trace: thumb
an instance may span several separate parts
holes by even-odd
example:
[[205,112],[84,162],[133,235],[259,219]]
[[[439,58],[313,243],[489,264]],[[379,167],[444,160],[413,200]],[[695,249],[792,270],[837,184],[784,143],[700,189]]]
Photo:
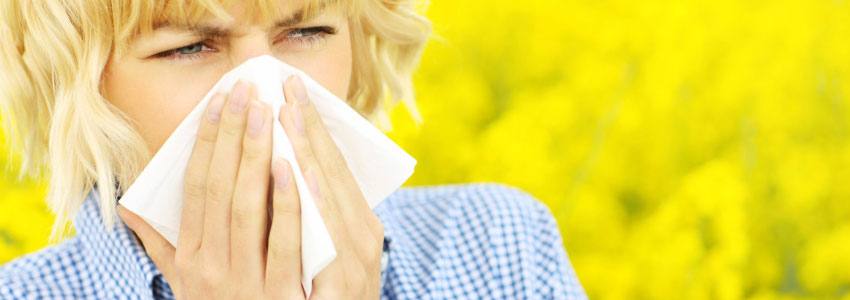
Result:
[[120,205],[118,207],[118,215],[136,234],[140,239],[143,246],[148,254],[166,278],[170,279],[174,269],[175,248],[150,225],[139,216]]

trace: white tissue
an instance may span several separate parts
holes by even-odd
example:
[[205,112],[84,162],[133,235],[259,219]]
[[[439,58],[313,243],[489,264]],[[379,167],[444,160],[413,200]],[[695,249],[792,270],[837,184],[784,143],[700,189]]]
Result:
[[[291,75],[299,76],[304,83],[310,99],[318,111],[325,126],[344,157],[369,206],[373,208],[398,188],[412,175],[416,161],[396,144],[344,102],[301,71],[269,55],[249,59],[223,76],[179,125],[120,199],[119,203],[148,222],[173,245],[177,245],[182,205],[184,173],[196,139],[196,135],[206,107],[212,96],[217,92],[229,92],[238,79],[253,83],[259,100],[271,104],[274,112],[274,121],[278,119],[280,109],[285,101],[281,84]],[[312,279],[336,257],[336,251],[325,225],[309,191],[292,147],[280,123],[275,121],[273,128],[273,152],[291,163],[301,202],[302,218],[302,284],[308,298],[312,288]]]

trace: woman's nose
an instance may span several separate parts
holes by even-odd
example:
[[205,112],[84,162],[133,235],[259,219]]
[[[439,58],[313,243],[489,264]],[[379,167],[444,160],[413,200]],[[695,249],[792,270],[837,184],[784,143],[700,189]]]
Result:
[[273,53],[271,41],[267,33],[259,29],[254,28],[245,35],[233,39],[229,48],[230,52],[231,68],[239,65],[245,61],[251,58],[264,55],[273,55]]

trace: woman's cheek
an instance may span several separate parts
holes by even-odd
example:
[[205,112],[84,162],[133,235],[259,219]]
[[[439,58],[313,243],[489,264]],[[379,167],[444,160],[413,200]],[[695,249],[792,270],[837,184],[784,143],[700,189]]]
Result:
[[352,54],[349,34],[347,28],[340,28],[339,32],[319,49],[299,51],[295,51],[278,56],[279,59],[303,71],[342,100],[347,98],[352,71]]
[[339,55],[329,54],[325,54],[314,60],[306,66],[300,68],[314,79],[341,99],[347,99],[348,88],[351,76],[351,61],[350,54],[347,55],[343,54]]
[[[138,106],[135,110],[140,111],[133,118],[140,124],[138,130],[146,141],[152,154],[158,150],[180,123],[197,105],[223,74],[215,74],[219,72],[209,72],[208,74],[194,73],[188,76],[171,76],[175,75],[183,75],[182,72],[176,72],[172,71],[159,73],[161,75],[148,77],[147,88],[136,95],[127,95],[135,98],[132,102]],[[194,78],[189,81],[185,78]]]

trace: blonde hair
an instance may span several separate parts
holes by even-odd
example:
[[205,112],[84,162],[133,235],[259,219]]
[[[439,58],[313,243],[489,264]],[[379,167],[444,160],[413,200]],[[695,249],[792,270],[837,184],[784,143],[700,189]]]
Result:
[[[152,29],[156,21],[193,22],[206,15],[227,16],[224,8],[231,4],[228,0],[187,0],[155,1],[103,0],[19,1],[0,2],[0,113],[11,153],[21,157],[20,176],[49,177],[48,205],[56,215],[51,241],[65,237],[70,223],[90,191],[97,186],[104,226],[111,228],[115,221],[115,197],[133,181],[150,157],[146,145],[127,117],[102,97],[101,76],[110,55],[121,52],[134,36]],[[365,116],[374,120],[384,118],[385,107],[402,100],[417,119],[410,79],[430,32],[430,23],[419,14],[412,0],[353,0],[330,4],[347,10],[351,27],[353,62],[352,83],[348,102]],[[265,19],[280,0],[254,0],[254,16]],[[319,5],[317,1],[305,1],[308,12]]]

